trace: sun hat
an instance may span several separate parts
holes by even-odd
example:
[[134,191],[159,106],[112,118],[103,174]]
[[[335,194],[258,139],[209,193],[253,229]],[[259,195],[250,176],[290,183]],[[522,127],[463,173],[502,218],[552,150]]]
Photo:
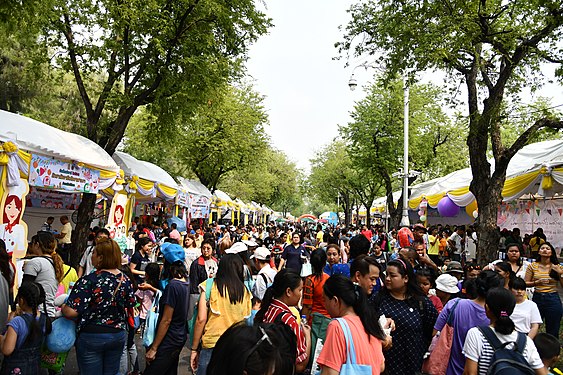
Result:
[[269,260],[271,255],[271,251],[268,248],[264,247],[258,247],[254,252],[254,254],[250,256],[250,259],[254,259],[253,258],[260,260],[265,260],[263,261]]
[[447,273],[463,273],[463,269],[461,263],[457,261],[452,261],[447,265],[446,272]]
[[170,263],[173,263],[177,261],[185,262],[185,252],[182,246],[178,244],[168,243],[170,242],[165,242],[160,246],[160,250],[165,260]]
[[458,285],[457,287],[458,282],[457,278],[451,275],[447,274],[441,274],[436,280],[436,289],[447,293],[454,294],[459,292],[459,290]]
[[237,242],[233,244],[229,249],[225,250],[225,253],[230,254],[237,254],[248,250],[248,246],[241,242]]

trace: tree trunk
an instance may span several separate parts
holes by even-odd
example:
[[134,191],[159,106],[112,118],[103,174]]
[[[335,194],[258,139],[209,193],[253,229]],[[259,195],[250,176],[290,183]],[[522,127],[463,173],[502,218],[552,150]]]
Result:
[[87,246],[88,236],[90,232],[91,216],[94,210],[96,199],[96,194],[87,193],[83,193],[81,202],[78,208],[78,217],[76,225],[72,233],[72,239],[73,248],[70,255],[71,266],[76,268],[80,260],[82,254]]
[[392,191],[387,194],[387,202],[388,212],[390,219],[390,228],[399,228],[401,222],[403,202],[403,195],[401,195],[396,208],[393,199],[393,195]]

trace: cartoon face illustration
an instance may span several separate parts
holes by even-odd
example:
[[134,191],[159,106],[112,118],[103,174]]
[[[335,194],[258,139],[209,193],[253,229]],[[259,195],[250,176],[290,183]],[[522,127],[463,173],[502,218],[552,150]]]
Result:
[[114,212],[114,221],[116,226],[118,226],[122,224],[124,214],[124,210],[123,206],[119,205],[117,205]]
[[9,195],[6,200],[4,210],[3,222],[12,225],[18,224],[20,219],[20,215],[22,210],[22,201],[18,196],[14,195]]

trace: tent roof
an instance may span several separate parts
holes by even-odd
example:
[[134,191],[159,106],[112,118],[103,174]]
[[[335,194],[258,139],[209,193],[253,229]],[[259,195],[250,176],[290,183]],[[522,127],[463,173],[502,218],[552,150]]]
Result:
[[[543,166],[552,167],[563,165],[563,140],[553,140],[534,143],[523,147],[511,160],[508,166],[506,176],[507,180],[532,172],[540,170]],[[445,176],[441,177],[412,186],[411,199],[426,196],[430,196],[468,187],[472,180],[472,173],[470,168],[465,168],[451,173]],[[494,168],[494,159],[489,160],[492,171]],[[522,191],[523,194],[528,191]]]
[[218,198],[224,201],[228,202],[232,202],[232,199],[224,192],[220,190],[215,190],[214,195]]
[[177,178],[180,182],[181,187],[183,187],[189,193],[204,196],[209,198],[213,196],[212,195],[210,191],[199,181],[194,179],[192,180],[184,178]]
[[15,141],[21,149],[29,152],[52,157],[66,161],[75,161],[84,163],[97,168],[109,171],[118,172],[120,168],[106,151],[94,142],[77,134],[66,132],[30,118],[16,114],[0,110],[0,141],[4,142],[11,141]]
[[118,165],[122,168],[126,175],[131,176],[135,175],[146,180],[156,182],[170,187],[177,188],[177,184],[173,178],[164,170],[156,165],[145,161],[139,160],[130,155],[120,151],[116,151],[113,156],[113,158]]

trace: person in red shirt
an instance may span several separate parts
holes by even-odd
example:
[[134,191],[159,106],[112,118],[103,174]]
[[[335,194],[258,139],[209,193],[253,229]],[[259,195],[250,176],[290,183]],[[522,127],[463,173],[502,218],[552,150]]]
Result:
[[302,297],[303,283],[299,274],[287,269],[282,269],[275,277],[272,286],[268,288],[262,301],[261,307],[254,319],[255,324],[264,323],[282,323],[288,326],[294,333],[297,339],[297,356],[295,366],[296,373],[300,373],[305,370],[309,361],[311,350],[311,329],[306,323],[298,324],[296,318],[291,311],[289,307],[298,305]]
[[361,234],[365,236],[368,240],[369,242],[370,240],[370,243],[373,236],[373,234],[372,232],[365,224],[362,228]]

